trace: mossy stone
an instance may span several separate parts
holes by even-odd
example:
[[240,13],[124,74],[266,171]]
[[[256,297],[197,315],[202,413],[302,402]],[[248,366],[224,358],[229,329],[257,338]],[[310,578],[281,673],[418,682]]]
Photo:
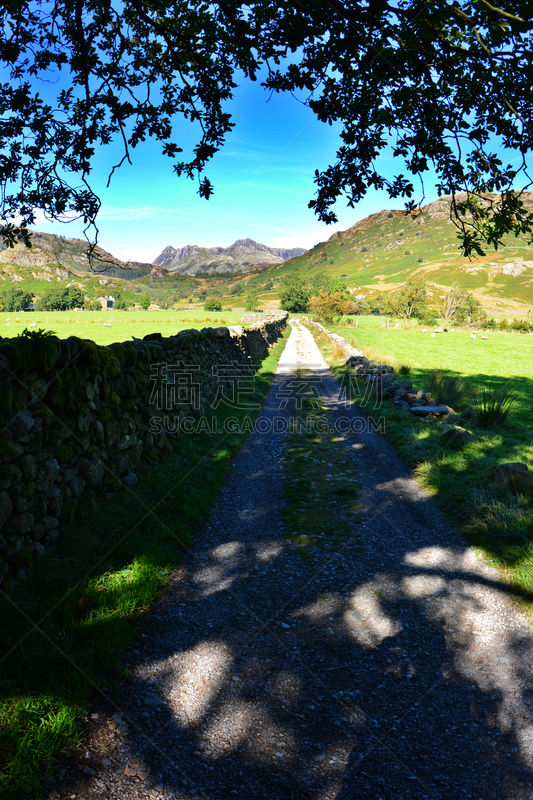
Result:
[[22,472],[20,468],[14,464],[5,464],[0,466],[0,489],[7,489],[22,479]]
[[65,444],[62,444],[56,449],[57,459],[60,464],[67,464],[74,453],[73,449],[69,446]]

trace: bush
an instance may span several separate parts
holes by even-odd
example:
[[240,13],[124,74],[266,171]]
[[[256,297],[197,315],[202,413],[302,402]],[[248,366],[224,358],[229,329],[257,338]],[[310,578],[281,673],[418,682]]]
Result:
[[321,291],[318,295],[311,298],[309,302],[309,311],[318,317],[320,322],[326,325],[331,324],[334,320],[342,317],[346,310],[347,301],[345,295],[341,292],[328,293]]
[[485,429],[500,425],[504,423],[512,407],[517,402],[517,395],[513,392],[505,387],[501,387],[492,391],[485,389],[478,392],[473,404],[474,409],[477,415],[478,426]]
[[255,291],[251,291],[246,295],[245,310],[248,311],[257,311],[259,304],[258,296]]
[[18,288],[10,288],[0,293],[0,311],[14,312],[19,311],[23,311],[33,300],[33,295]]
[[222,311],[222,304],[219,299],[215,297],[210,297],[212,298],[207,298],[203,306],[204,310],[209,311]]
[[465,403],[466,386],[463,380],[459,376],[453,375],[447,375],[439,370],[432,373],[429,389],[430,394],[437,404],[444,404],[455,409],[457,408],[464,407]]
[[62,311],[77,308],[82,308],[86,302],[82,291],[76,287],[72,287],[66,287],[54,289],[45,293],[40,297],[39,307],[44,310],[55,311]]
[[114,303],[114,308],[118,310],[126,310],[131,306],[130,302],[122,298],[120,298]]
[[532,330],[533,326],[528,318],[522,319],[515,318],[511,323],[510,327],[514,331],[522,333],[527,333]]

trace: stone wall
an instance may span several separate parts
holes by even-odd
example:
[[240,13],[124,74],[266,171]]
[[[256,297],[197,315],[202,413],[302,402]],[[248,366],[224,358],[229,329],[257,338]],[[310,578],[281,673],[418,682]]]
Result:
[[152,420],[164,412],[176,420],[202,417],[224,382],[229,385],[239,376],[253,374],[286,325],[287,313],[283,312],[251,326],[182,331],[168,338],[153,333],[141,340],[98,346],[94,342],[73,337],[65,340],[34,334],[0,341],[0,583],[9,588],[14,579],[23,579],[35,556],[42,555],[56,542],[61,527],[80,514],[95,507],[98,496],[107,496],[125,484],[136,483],[138,471],[154,462],[172,447],[173,435],[163,428],[154,433]]
[[248,325],[262,324],[268,321],[274,320],[278,318],[280,314],[288,315],[288,313],[280,310],[276,310],[272,311],[265,311],[249,312],[242,315],[242,323]]

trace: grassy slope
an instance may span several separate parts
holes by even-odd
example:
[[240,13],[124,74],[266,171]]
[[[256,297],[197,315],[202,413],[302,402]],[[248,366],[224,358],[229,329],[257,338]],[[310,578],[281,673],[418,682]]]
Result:
[[[114,688],[121,677],[120,656],[125,646],[139,635],[143,617],[157,593],[163,590],[192,540],[193,530],[209,509],[223,481],[233,457],[244,442],[244,434],[234,433],[182,435],[172,453],[154,469],[145,471],[134,489],[125,488],[111,499],[102,502],[98,510],[63,533],[57,551],[45,558],[28,583],[22,584],[10,598],[0,593],[0,618],[2,622],[0,649],[2,680],[0,687],[0,795],[3,800],[18,800],[22,797],[41,798],[44,787],[52,786],[57,756],[78,745],[81,715],[86,714],[92,693]],[[255,379],[255,396],[250,398],[250,405],[264,399],[285,343],[283,338],[273,348]],[[229,408],[230,417],[252,417],[256,414]]]
[[[515,307],[512,301],[533,305],[533,249],[523,240],[510,238],[501,250],[489,252],[485,257],[470,261],[459,255],[456,229],[449,220],[443,199],[437,204],[431,204],[418,216],[407,216],[401,211],[382,211],[365,218],[346,231],[336,234],[327,241],[320,243],[303,255],[271,269],[267,275],[278,278],[296,272],[303,276],[311,276],[323,272],[345,280],[350,288],[363,294],[375,291],[388,291],[406,280],[415,271],[421,272],[427,281],[429,291],[438,294],[439,287],[449,287],[455,282],[475,293],[494,314],[507,313]],[[502,273],[502,266],[520,259],[532,263],[521,275],[514,276]],[[528,193],[529,202],[533,203],[533,193]]]
[[[506,385],[517,393],[517,403],[505,424],[486,430],[470,426],[478,439],[457,453],[443,448],[440,425],[421,421],[402,413],[388,400],[376,411],[372,399],[366,409],[369,414],[385,419],[385,433],[401,455],[414,469],[418,482],[435,496],[441,506],[469,541],[482,548],[490,560],[501,568],[510,590],[518,598],[529,615],[533,617],[533,502],[530,496],[519,497],[495,489],[485,478],[485,470],[494,463],[523,462],[533,469],[533,337],[490,333],[488,341],[471,341],[468,334],[443,334],[432,339],[418,330],[388,330],[376,327],[375,321],[364,328],[366,318],[361,318],[359,330],[339,328],[334,330],[362,349],[369,357],[391,364],[408,363],[413,367],[410,378],[416,388],[428,388],[431,371],[437,368],[448,374],[461,375],[468,386],[464,403],[469,403],[476,387]],[[338,356],[328,359],[341,375],[344,371],[343,359]]]

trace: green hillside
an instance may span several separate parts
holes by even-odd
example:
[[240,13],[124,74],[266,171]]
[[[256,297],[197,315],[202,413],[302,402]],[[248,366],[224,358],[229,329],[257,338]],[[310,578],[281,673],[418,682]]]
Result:
[[[328,240],[317,245],[303,255],[270,270],[270,277],[297,272],[305,277],[322,272],[344,279],[353,293],[367,296],[377,291],[390,291],[406,281],[413,273],[422,273],[426,279],[430,296],[455,283],[475,294],[485,307],[494,314],[524,313],[523,303],[533,307],[533,248],[526,241],[510,237],[500,250],[487,252],[485,257],[469,260],[459,254],[456,226],[450,221],[450,198],[441,198],[415,213],[407,214],[402,211],[383,211],[370,215],[347,230],[334,235]],[[533,192],[527,192],[525,202],[533,208]]]

